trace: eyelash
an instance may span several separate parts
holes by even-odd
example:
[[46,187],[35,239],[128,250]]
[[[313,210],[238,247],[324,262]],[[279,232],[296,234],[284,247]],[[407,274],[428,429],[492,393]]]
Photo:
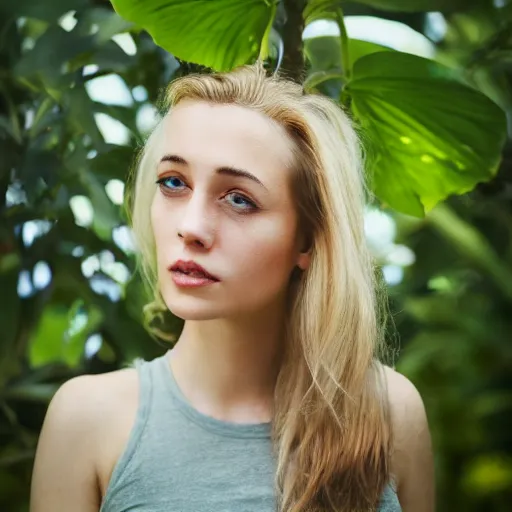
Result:
[[[251,200],[244,195],[234,191],[232,191],[227,193],[224,197],[231,195],[235,195],[242,198],[248,205],[248,208],[241,209],[234,207],[237,212],[241,214],[246,214],[250,213],[259,209],[257,205]],[[174,175],[163,177],[156,181],[156,183],[160,188],[164,194],[169,195],[173,194],[174,191],[178,192],[182,190],[173,189],[165,185],[165,182],[172,179],[177,179],[184,183],[184,180]]]

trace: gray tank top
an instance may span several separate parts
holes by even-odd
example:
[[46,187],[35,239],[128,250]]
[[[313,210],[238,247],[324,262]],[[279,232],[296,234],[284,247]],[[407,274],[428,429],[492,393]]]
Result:
[[[271,451],[270,424],[238,424],[218,420],[200,413],[186,399],[176,384],[166,354],[149,362],[137,360],[135,364],[140,378],[140,398],[136,418],[127,444],[114,469],[100,512],[275,512],[275,501],[273,488],[275,467]],[[378,512],[402,512],[394,489],[390,484],[383,493]]]

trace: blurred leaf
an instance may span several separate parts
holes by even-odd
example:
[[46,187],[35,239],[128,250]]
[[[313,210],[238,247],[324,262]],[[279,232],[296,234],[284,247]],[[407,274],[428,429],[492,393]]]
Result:
[[33,202],[45,187],[53,187],[56,183],[56,178],[61,171],[63,165],[59,161],[56,154],[50,151],[28,150],[24,158],[20,172],[20,178],[26,184],[24,188],[30,201]]
[[180,59],[210,67],[219,70],[228,70],[255,59],[258,55],[261,45],[268,45],[263,36],[267,37],[275,12],[275,0],[197,0],[185,3],[180,0],[159,0],[155,2],[143,2],[132,0],[111,0],[115,9],[122,17],[141,26],[149,32],[156,43]]
[[83,299],[77,299],[71,307],[68,315],[68,319],[70,323],[70,328],[68,332],[68,343],[75,347],[80,347],[80,353],[90,335],[97,331],[103,321],[104,316],[101,310],[93,304],[85,305]]
[[22,383],[7,388],[4,394],[4,397],[9,400],[14,400],[34,402],[41,402],[45,404],[49,403],[51,399],[59,387],[59,384],[26,384]]
[[337,10],[342,7],[342,0],[308,0],[303,12],[303,17],[306,25],[318,19],[336,19],[337,15]]
[[[319,71],[342,70],[341,40],[339,36],[320,36],[304,39],[304,51],[310,66],[311,71]],[[390,48],[373,43],[356,39],[349,39],[349,52],[351,63],[363,56],[380,51],[395,51]]]
[[111,241],[112,229],[120,224],[120,209],[112,203],[107,194],[104,187],[98,179],[91,173],[85,171],[81,173],[81,182],[87,191],[87,194],[92,204],[94,213],[93,222],[93,229],[100,238],[106,241]]
[[[100,309],[94,306],[87,307],[82,315],[77,315],[76,306],[72,306],[68,311],[61,306],[53,305],[46,308],[40,319],[39,323],[30,344],[30,350],[29,355],[32,366],[37,367],[58,361],[62,361],[71,367],[76,366],[82,357],[85,343],[89,335],[97,329],[104,318]],[[35,388],[28,387],[33,390],[38,389],[41,393],[45,388],[36,386]]]
[[69,326],[69,322],[67,312],[64,308],[48,307],[41,316],[39,322],[29,346],[29,357],[31,366],[37,367],[59,360],[64,360],[63,352],[65,348],[65,334]]
[[14,18],[22,16],[45,20],[49,22],[53,22],[68,11],[80,9],[87,5],[88,0],[54,0],[43,2],[38,2],[30,0],[3,1],[0,11],[9,16]]
[[113,145],[106,145],[104,151],[99,153],[96,157],[91,160],[90,164],[93,171],[105,183],[110,179],[117,178],[126,183],[128,177],[129,171],[135,160],[134,150],[130,147]]
[[99,350],[96,355],[100,359],[104,362],[107,363],[112,363],[116,361],[116,355],[113,349],[107,343],[103,342]]
[[34,48],[26,53],[17,64],[14,70],[15,75],[32,88],[44,88],[55,100],[59,99],[63,89],[73,84],[73,77],[67,74],[66,66],[69,61],[81,54],[93,51],[94,47],[93,39],[89,36],[82,37],[72,32],[67,32],[59,26],[50,26],[46,32],[38,39]]
[[489,99],[477,91],[455,81],[455,72],[429,60],[398,52],[377,52],[356,60],[353,71],[353,80],[345,88],[352,98],[352,109],[362,127],[374,157],[370,169],[374,191],[381,200],[399,211],[419,217],[451,194],[461,194],[471,190],[478,182],[490,180],[496,173],[506,135],[506,121],[504,113]]
[[358,3],[369,5],[376,8],[393,11],[413,12],[422,11],[436,11],[449,12],[468,9],[473,6],[484,3],[481,0],[354,0]]
[[[23,481],[15,475],[8,469],[6,470],[0,470],[0,505],[4,505],[9,502],[14,503],[24,494],[26,494],[26,489]],[[0,468],[8,466],[7,462],[11,459],[0,455]]]
[[94,106],[95,112],[99,112],[104,113],[115,119],[116,119],[126,126],[130,131],[132,136],[138,136],[138,131],[136,123],[136,116],[137,112],[133,108],[115,105],[108,105],[96,102],[95,101]]
[[97,44],[102,45],[108,42],[115,35],[129,31],[133,27],[133,23],[127,21],[111,10],[101,7],[96,7],[87,10],[78,17],[78,22],[75,30],[85,36],[92,33],[94,39]]
[[459,217],[447,205],[441,204],[431,211],[427,217],[430,224],[437,230],[466,258],[473,262],[479,268],[485,271],[507,298],[512,302],[512,270],[503,262],[500,259],[484,236],[473,226]]
[[65,97],[69,113],[69,121],[78,133],[86,133],[92,140],[95,146],[100,147],[104,144],[103,138],[98,128],[94,117],[93,104],[83,86],[77,86],[67,92]]
[[4,380],[10,377],[10,372],[8,368],[12,369],[13,363],[13,356],[16,356],[15,342],[18,332],[21,310],[21,301],[18,295],[17,290],[18,279],[19,275],[18,268],[11,268],[8,272],[0,273],[0,319],[2,327],[2,334],[0,337],[0,390]]
[[133,65],[133,57],[128,55],[113,41],[109,41],[101,46],[90,58],[89,62],[97,66],[99,71],[105,71],[109,70],[117,73],[124,72],[131,65]]
[[490,455],[492,454],[486,454],[475,459],[470,463],[466,469],[464,477],[465,491],[472,495],[485,494],[489,494],[506,491],[510,491],[512,484],[512,459],[506,457],[500,454]]

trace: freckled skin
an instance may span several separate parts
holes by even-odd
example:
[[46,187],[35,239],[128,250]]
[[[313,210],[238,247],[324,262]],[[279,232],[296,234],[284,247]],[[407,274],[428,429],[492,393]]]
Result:
[[[160,157],[171,154],[181,156],[187,163],[159,162],[156,178],[177,177],[171,184],[180,186],[180,192],[157,188],[151,208],[152,225],[156,244],[160,289],[166,305],[176,315],[187,320],[203,320],[234,317],[263,310],[282,300],[294,265],[305,266],[306,256],[298,252],[297,217],[291,191],[291,168],[292,156],[291,141],[282,128],[260,113],[234,105],[212,105],[202,102],[186,101],[174,108],[165,120],[164,135],[160,150]],[[167,269],[178,259],[194,260],[221,281],[202,288],[178,289]],[[245,170],[254,175],[264,186],[245,178],[217,174],[215,169],[227,166]],[[240,204],[239,194],[257,204],[258,210],[249,211]]]

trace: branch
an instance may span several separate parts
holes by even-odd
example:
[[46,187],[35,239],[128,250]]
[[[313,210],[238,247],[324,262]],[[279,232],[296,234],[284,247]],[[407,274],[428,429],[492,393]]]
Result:
[[283,34],[284,52],[283,61],[281,66],[286,76],[297,82],[301,82],[304,78],[304,63],[302,33],[304,29],[303,11],[305,4],[305,0],[284,0],[284,5],[286,13],[286,20],[283,27]]

